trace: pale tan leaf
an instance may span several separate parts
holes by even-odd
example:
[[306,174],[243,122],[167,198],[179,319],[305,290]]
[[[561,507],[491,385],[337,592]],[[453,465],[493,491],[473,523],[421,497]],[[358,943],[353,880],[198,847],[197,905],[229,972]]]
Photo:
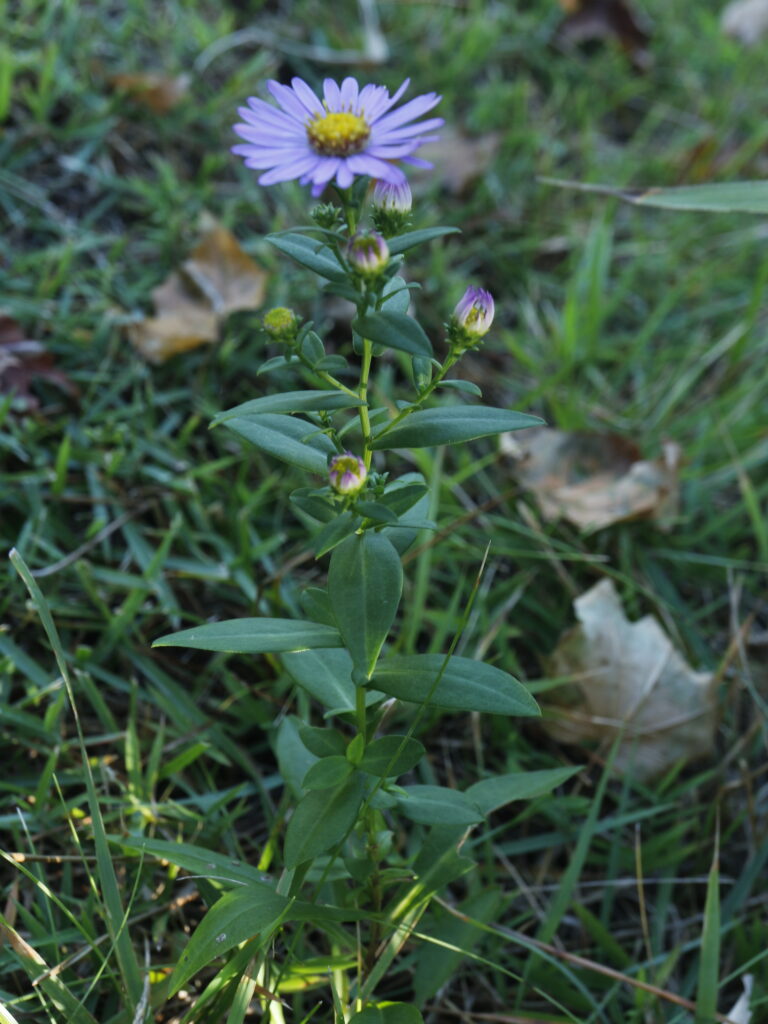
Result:
[[239,310],[258,308],[264,302],[267,273],[249,256],[243,251],[234,235],[206,214],[202,220],[203,234],[201,240],[190,256],[183,264],[183,270],[209,302],[217,316],[222,317]]
[[616,435],[579,432],[570,433],[542,427],[519,434],[501,435],[501,449],[516,460],[515,473],[522,486],[534,493],[545,518],[552,521],[563,517],[584,531],[594,531],[618,522],[636,518],[651,518],[662,528],[666,528],[677,511],[679,495],[678,467],[680,459],[680,448],[672,443],[665,444],[662,457],[645,461],[634,443]]
[[218,340],[220,325],[229,314],[238,310],[258,308],[264,301],[267,274],[241,248],[234,235],[207,214],[201,221],[202,234],[200,242],[183,264],[180,272],[174,272],[152,292],[156,315],[128,325],[128,335],[132,343],[147,361],[159,364],[178,354]]
[[768,32],[768,0],[734,0],[724,8],[721,17],[721,27],[726,34],[749,46],[756,45]]
[[615,766],[643,780],[660,774],[682,761],[712,755],[716,718],[714,674],[694,671],[676,650],[656,619],[648,615],[633,623],[627,619],[612,580],[604,579],[573,602],[578,624],[562,636],[554,652],[545,661],[545,669],[550,677],[576,677],[572,681],[552,691],[545,709],[544,729],[558,741],[575,745],[610,744],[621,731],[623,735]]
[[744,990],[737,1001],[731,1009],[726,1015],[731,1024],[751,1024],[752,1014],[750,1006],[754,981],[754,976],[750,974],[745,974],[742,978],[742,982]]
[[121,73],[111,76],[110,81],[116,90],[130,95],[132,99],[158,114],[166,113],[178,105],[188,92],[191,80],[189,75],[168,76],[160,73],[150,72],[141,72],[137,73]]
[[428,172],[429,181],[436,179],[443,183],[450,193],[457,196],[463,196],[486,172],[498,153],[501,137],[499,133],[491,133],[476,137],[468,137],[449,127],[441,128],[438,141],[428,143],[419,148],[419,157],[434,163],[434,169]]

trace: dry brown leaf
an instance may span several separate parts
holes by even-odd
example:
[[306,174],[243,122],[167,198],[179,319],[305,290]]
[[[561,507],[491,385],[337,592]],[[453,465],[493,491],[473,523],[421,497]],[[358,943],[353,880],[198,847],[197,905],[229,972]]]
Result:
[[56,385],[71,396],[78,396],[79,390],[66,374],[54,366],[54,357],[42,343],[28,338],[18,323],[11,317],[0,311],[0,394],[14,394],[23,399],[27,410],[39,409],[40,401],[31,389],[32,382],[39,379],[46,380]]
[[419,149],[419,157],[434,163],[434,170],[429,172],[429,178],[432,182],[436,178],[443,183],[450,193],[456,196],[463,196],[485,173],[498,153],[501,137],[499,133],[492,133],[477,137],[468,137],[447,127],[440,130],[440,138],[437,142],[428,143]]
[[125,93],[137,102],[158,114],[166,113],[178,105],[188,92],[191,80],[189,75],[183,74],[173,77],[158,73],[148,72],[144,73],[121,73],[110,76],[110,82],[116,90]]
[[243,251],[234,235],[208,215],[203,215],[201,222],[203,234],[198,245],[183,264],[183,270],[208,301],[217,316],[224,317],[235,311],[258,308],[265,299],[266,273]]
[[153,290],[154,316],[129,325],[128,334],[132,343],[148,362],[159,364],[176,354],[217,341],[220,323],[230,314],[238,310],[258,308],[264,301],[267,274],[241,248],[233,234],[206,214],[201,223],[203,231],[201,240],[179,271],[171,274],[163,284]]
[[755,45],[764,36],[768,33],[768,0],[734,0],[724,8],[721,17],[721,26],[724,33],[736,39],[747,46]]
[[637,447],[631,442],[617,435],[580,432],[570,433],[542,427],[519,434],[501,435],[501,450],[516,459],[515,473],[522,486],[535,493],[544,517],[549,520],[564,518],[583,530],[594,531],[624,520],[644,517],[653,519],[660,528],[667,528],[677,511],[679,495],[678,467],[680,458],[679,447],[673,443],[666,444],[661,459],[643,460]]
[[554,652],[545,661],[545,671],[552,677],[578,677],[553,691],[545,711],[544,729],[557,741],[570,744],[611,743],[620,731],[624,730],[614,767],[629,772],[644,781],[666,771],[682,760],[686,761],[713,753],[716,718],[715,690],[717,681],[711,672],[695,672],[675,649],[655,618],[648,615],[633,623],[627,619],[612,580],[604,579],[573,602],[578,624],[562,636]]
[[560,0],[560,5],[567,14],[557,29],[556,38],[562,44],[574,46],[593,40],[616,40],[628,56],[637,70],[645,70],[652,65],[652,56],[648,49],[650,30],[643,16],[626,0]]

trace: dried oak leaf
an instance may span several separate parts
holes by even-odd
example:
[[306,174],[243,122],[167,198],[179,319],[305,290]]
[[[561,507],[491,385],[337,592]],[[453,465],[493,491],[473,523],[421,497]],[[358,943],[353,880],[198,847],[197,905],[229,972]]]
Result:
[[644,460],[635,444],[617,435],[580,432],[571,433],[548,428],[525,431],[525,435],[502,434],[501,449],[516,460],[515,473],[522,486],[534,493],[546,520],[565,518],[584,531],[594,531],[619,522],[642,517],[653,519],[661,529],[668,528],[677,511],[679,498],[678,468],[680,459],[680,448],[672,442],[665,444],[662,457],[655,460]]
[[466,195],[471,188],[486,172],[498,153],[501,140],[500,134],[494,132],[478,137],[469,137],[451,128],[443,128],[440,133],[440,137],[437,141],[428,143],[419,149],[419,157],[434,163],[434,169],[429,172],[429,181],[440,180],[451,194],[460,197]]
[[174,272],[152,292],[156,315],[129,325],[128,334],[132,343],[148,362],[159,364],[176,354],[217,341],[220,323],[231,313],[239,310],[259,308],[264,301],[267,274],[241,248],[233,234],[208,215],[202,221],[203,234],[200,241],[178,272]]
[[621,731],[623,736],[614,764],[618,771],[631,773],[642,781],[666,772],[682,759],[686,761],[712,754],[716,722],[715,677],[711,672],[695,672],[675,649],[656,619],[648,615],[633,623],[627,619],[612,580],[604,579],[573,602],[578,624],[563,635],[553,653],[543,662],[549,676],[578,678],[552,691],[545,710],[544,729],[558,742],[580,745],[601,742],[608,746]]
[[56,385],[72,397],[79,395],[79,390],[66,374],[54,366],[54,357],[42,343],[27,338],[20,326],[12,317],[0,311],[0,394],[13,394],[22,399],[27,410],[37,410],[41,404],[30,387],[35,380],[46,380]]
[[144,72],[142,73],[121,73],[110,76],[109,81],[116,90],[128,95],[137,102],[158,114],[164,114],[176,107],[189,91],[191,80],[189,75],[168,76],[160,73]]
[[617,41],[638,71],[648,70],[652,63],[652,56],[648,49],[651,36],[647,22],[627,0],[560,0],[560,5],[567,14],[556,30],[555,40],[566,46],[576,46],[592,40],[606,41],[613,40]]
[[721,17],[721,25],[723,32],[748,46],[756,45],[768,32],[768,0],[734,0],[724,8]]

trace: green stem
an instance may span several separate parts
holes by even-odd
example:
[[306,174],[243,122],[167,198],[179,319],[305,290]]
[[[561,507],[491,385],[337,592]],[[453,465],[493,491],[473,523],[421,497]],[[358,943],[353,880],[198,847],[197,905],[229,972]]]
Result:
[[355,690],[356,702],[356,717],[358,730],[365,740],[367,733],[367,713],[365,700],[366,692],[366,688],[362,686],[356,686]]
[[358,397],[358,393],[353,389],[344,384],[332,375],[325,371],[316,369],[308,359],[300,353],[297,354],[300,360],[305,367],[338,390],[342,391],[347,394],[354,397]]
[[381,437],[387,433],[413,412],[418,410],[431,395],[448,372],[460,357],[449,353],[444,364],[443,364],[435,377],[428,386],[418,397],[414,403],[404,409],[387,424],[376,436]]
[[371,438],[371,432],[368,402],[368,386],[373,350],[373,343],[364,338],[359,392],[358,396],[364,404],[359,407],[359,414],[363,440],[363,458],[366,470],[370,470],[372,458],[372,450],[370,446]]

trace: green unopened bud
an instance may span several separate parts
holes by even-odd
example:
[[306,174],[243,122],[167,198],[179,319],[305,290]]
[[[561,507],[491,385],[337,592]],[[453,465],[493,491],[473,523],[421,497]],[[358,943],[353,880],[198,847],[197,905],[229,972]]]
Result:
[[299,321],[294,312],[286,307],[275,307],[265,314],[262,321],[264,329],[274,341],[290,344],[296,340],[299,328]]
[[331,457],[328,468],[330,485],[337,494],[346,496],[356,494],[361,491],[365,484],[367,476],[367,471],[364,461],[350,452],[345,452]]
[[311,210],[310,215],[313,221],[320,227],[329,230],[335,230],[343,221],[343,213],[338,207],[331,203],[324,203],[316,206]]
[[378,276],[387,265],[389,258],[389,250],[386,242],[382,236],[376,232],[370,231],[361,231],[352,236],[347,247],[347,257],[351,266],[361,277],[370,278]]

